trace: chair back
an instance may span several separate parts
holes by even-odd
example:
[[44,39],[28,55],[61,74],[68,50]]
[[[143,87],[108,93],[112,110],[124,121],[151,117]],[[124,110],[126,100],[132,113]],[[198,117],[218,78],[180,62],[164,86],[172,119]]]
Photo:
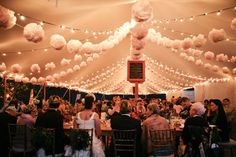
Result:
[[168,155],[172,154],[176,155],[177,154],[176,149],[176,136],[175,131],[174,129],[160,130],[153,129],[149,129],[149,130],[151,145],[153,151],[153,155],[162,156],[166,156],[168,153]]
[[115,157],[120,153],[132,153],[133,155],[133,157],[136,157],[136,131],[135,129],[131,130],[118,130],[114,129],[112,130],[113,134],[113,139],[114,149]]
[[33,149],[31,142],[32,134],[31,129],[29,128],[25,125],[9,124],[8,127],[10,143],[10,149],[9,147],[10,152],[10,156],[12,152],[17,153],[24,153],[24,157],[25,156],[27,152],[31,152]]
[[[85,149],[89,151],[89,156],[92,157],[93,155],[93,146],[92,148],[93,142],[93,129],[71,129],[66,131],[67,135],[69,135],[71,144],[72,145],[72,149],[75,150]],[[85,140],[87,141],[84,141]],[[85,147],[87,148],[84,148]]]
[[190,125],[189,127],[188,125],[188,130],[190,135],[190,139],[193,145],[194,145],[198,146],[201,142],[205,142],[206,139],[208,144],[209,135],[208,132],[208,128],[200,126]]
[[40,128],[33,128],[32,131],[33,129],[32,133],[33,131],[32,139],[32,143],[36,149],[44,148],[43,149],[45,150],[46,154],[50,154],[54,157],[55,155],[55,129],[51,128],[44,128],[38,127]]

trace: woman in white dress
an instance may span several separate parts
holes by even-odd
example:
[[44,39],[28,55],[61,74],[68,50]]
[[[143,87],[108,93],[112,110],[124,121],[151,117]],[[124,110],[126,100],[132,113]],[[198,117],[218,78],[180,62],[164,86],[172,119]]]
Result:
[[[102,148],[102,143],[100,139],[98,138],[101,136],[100,123],[99,116],[97,113],[92,111],[92,108],[94,104],[94,99],[95,99],[93,95],[86,95],[85,98],[85,107],[84,111],[78,113],[76,116],[74,124],[75,124],[74,128],[87,129],[93,129],[93,142],[92,147],[93,153],[93,157],[105,157],[105,154]],[[89,155],[90,154],[86,153],[82,156],[85,157],[89,157]]]

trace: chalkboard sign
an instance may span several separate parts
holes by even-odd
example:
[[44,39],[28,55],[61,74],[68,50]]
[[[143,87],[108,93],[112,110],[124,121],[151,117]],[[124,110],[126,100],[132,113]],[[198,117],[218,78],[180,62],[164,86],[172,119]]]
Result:
[[143,61],[138,61],[130,60],[129,62],[128,60],[127,68],[128,66],[127,72],[128,72],[127,76],[127,80],[131,82],[144,82],[145,80],[145,62]]

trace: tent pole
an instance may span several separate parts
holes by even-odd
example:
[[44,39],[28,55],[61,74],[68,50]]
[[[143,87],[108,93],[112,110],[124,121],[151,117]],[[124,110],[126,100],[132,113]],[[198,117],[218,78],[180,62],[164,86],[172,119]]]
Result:
[[7,84],[7,79],[5,75],[4,74],[3,79],[4,93],[4,101],[3,106],[7,105],[6,104],[6,101],[7,97],[6,99],[7,90],[6,92]]
[[138,97],[138,82],[135,82],[135,98],[137,101]]
[[44,82],[44,101],[46,101],[46,86],[47,86],[46,82]]
[[70,105],[71,95],[71,91],[69,86],[69,103]]

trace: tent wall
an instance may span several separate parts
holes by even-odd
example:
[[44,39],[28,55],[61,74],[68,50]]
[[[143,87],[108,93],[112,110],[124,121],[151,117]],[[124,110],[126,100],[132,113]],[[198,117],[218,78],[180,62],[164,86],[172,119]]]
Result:
[[195,86],[195,101],[202,101],[205,99],[207,99],[216,98],[221,100],[225,98],[229,98],[230,99],[232,104],[236,105],[236,80],[233,80],[229,82],[213,83],[209,83],[197,86]]
[[[230,98],[232,105],[233,103],[236,108],[236,80],[230,80],[232,81],[226,82],[208,83],[200,85],[194,87],[194,91],[195,95],[194,94],[195,100],[196,101],[204,101],[204,99],[211,99],[216,98],[221,100],[225,98]],[[183,96],[184,96],[184,91],[181,90],[181,91],[170,92],[166,94],[167,100],[171,100],[172,96],[176,97]]]

